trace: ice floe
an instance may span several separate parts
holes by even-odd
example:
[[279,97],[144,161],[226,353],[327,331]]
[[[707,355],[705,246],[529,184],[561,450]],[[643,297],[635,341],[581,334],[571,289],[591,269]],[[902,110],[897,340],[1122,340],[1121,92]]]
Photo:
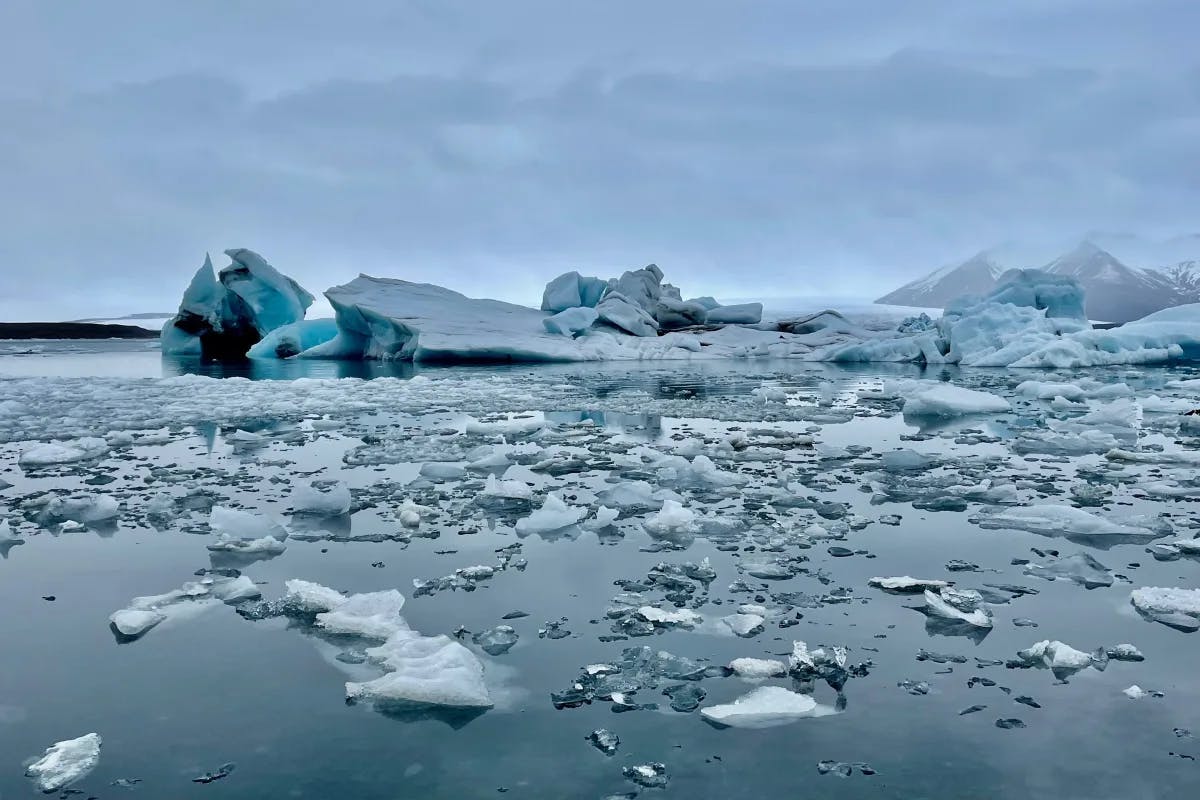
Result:
[[723,727],[744,728],[765,728],[788,724],[801,719],[831,715],[838,713],[834,708],[820,704],[810,695],[799,694],[779,686],[761,686],[727,704],[708,706],[700,709],[700,714],[708,721]]
[[289,580],[279,606],[284,613],[311,618],[314,627],[329,634],[360,637],[381,642],[364,650],[369,661],[379,666],[385,673],[371,680],[346,682],[347,701],[373,701],[383,710],[401,707],[430,706],[483,710],[492,707],[493,702],[484,678],[484,668],[478,657],[461,644],[444,635],[425,636],[411,629],[399,614],[404,605],[404,596],[394,590],[357,594],[347,596],[321,585],[301,580]]
[[99,761],[102,739],[98,733],[89,733],[77,738],[58,742],[47,749],[42,757],[30,764],[26,769],[26,776],[32,779],[38,790],[47,793],[56,792],[83,778],[95,768]]

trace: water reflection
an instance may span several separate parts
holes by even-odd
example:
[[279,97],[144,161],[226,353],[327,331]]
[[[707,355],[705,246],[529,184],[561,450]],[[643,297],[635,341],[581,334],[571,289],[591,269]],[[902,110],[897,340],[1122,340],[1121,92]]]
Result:
[[417,371],[411,362],[382,361],[249,359],[230,361],[214,361],[193,357],[163,355],[162,360],[162,376],[199,375],[215,378],[246,378],[252,380],[294,380],[300,378],[341,379],[370,379],[382,377],[411,378]]

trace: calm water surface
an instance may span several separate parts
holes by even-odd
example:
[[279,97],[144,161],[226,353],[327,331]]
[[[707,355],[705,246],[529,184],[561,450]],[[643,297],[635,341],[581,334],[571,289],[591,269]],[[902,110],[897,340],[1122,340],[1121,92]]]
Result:
[[[1196,586],[1196,561],[1156,562],[1139,543],[1101,549],[1018,531],[984,530],[968,521],[980,508],[935,513],[901,502],[872,503],[866,471],[833,462],[819,471],[808,453],[773,464],[720,462],[765,484],[774,470],[807,464],[808,493],[871,522],[845,539],[785,552],[808,557],[807,573],[769,584],[738,572],[738,562],[761,551],[753,542],[697,536],[676,550],[659,550],[634,515],[605,536],[571,527],[557,535],[517,537],[510,516],[474,506],[481,476],[440,485],[411,484],[423,459],[352,466],[343,457],[374,441],[362,431],[461,429],[466,418],[449,395],[440,410],[356,418],[340,429],[318,430],[307,422],[260,420],[265,445],[247,450],[228,438],[234,427],[182,426],[167,438],[66,469],[24,472],[15,461],[30,442],[0,444],[0,512],[19,522],[25,541],[0,559],[0,799],[33,796],[21,763],[54,742],[96,730],[105,738],[99,767],[76,787],[94,797],[343,798],[592,798],[639,790],[621,775],[623,765],[664,762],[671,779],[666,790],[641,789],[644,798],[1187,798],[1200,792],[1200,745],[1182,730],[1200,731],[1200,639],[1142,620],[1127,604],[1133,586]],[[224,606],[156,628],[137,642],[117,644],[106,619],[134,597],[175,589],[211,563],[203,509],[154,528],[137,511],[165,487],[192,487],[218,501],[285,517],[291,486],[312,476],[343,480],[367,506],[335,521],[295,520],[285,554],[244,567],[268,599],[280,596],[285,579],[299,577],[351,592],[396,588],[410,596],[403,614],[413,628],[428,634],[485,630],[517,608],[530,615],[511,622],[521,639],[508,654],[485,659],[497,707],[472,719],[427,713],[400,718],[344,703],[345,672],[304,628],[278,618],[251,622]],[[718,729],[645,689],[637,700],[661,703],[661,710],[615,714],[607,702],[555,711],[548,694],[568,687],[586,664],[612,662],[628,647],[645,645],[719,666],[739,656],[786,657],[794,639],[849,647],[851,663],[872,662],[868,674],[845,684],[844,713],[763,730]],[[572,418],[598,421],[605,452],[626,453],[644,444],[663,449],[754,425],[680,415],[630,413],[629,391],[679,408],[725,397],[744,399],[767,378],[814,393],[826,382],[839,397],[883,377],[946,377],[1004,392],[1025,376],[925,374],[901,365],[838,370],[816,365],[747,362],[731,364],[425,370],[426,377],[510,374],[537,386],[573,380],[594,398],[588,406],[528,407],[561,431]],[[658,562],[698,562],[706,557],[718,574],[700,611],[715,617],[783,590],[823,596],[842,588],[848,600],[801,608],[799,624],[742,638],[676,630],[622,641],[600,641],[613,630],[605,615],[620,580],[642,580]],[[319,362],[219,365],[165,360],[145,343],[24,343],[0,355],[0,379],[79,377],[141,379],[180,374],[261,379],[411,377],[410,366]],[[1002,458],[996,475],[1069,489],[1073,459],[1013,458],[1005,445],[1021,415],[964,422],[917,443],[902,439],[920,431],[893,411],[777,424],[781,429],[817,431],[818,442],[837,447],[865,445],[875,453],[906,446],[947,459]],[[941,635],[914,609],[920,601],[868,588],[870,576],[906,575],[957,580],[962,587],[1015,583],[1038,591],[992,607],[996,627],[983,638]],[[1048,670],[977,666],[974,658],[1002,660],[1046,637],[1086,650],[1132,641],[1147,660],[1085,670],[1060,683]],[[1032,557],[1031,548],[1089,552],[1126,579],[1100,589],[1029,577],[1011,560]],[[127,509],[114,523],[70,531],[38,521],[39,497],[70,490],[107,491]],[[496,549],[519,541],[528,569],[500,573],[476,589],[411,598],[413,582],[496,561]],[[398,531],[393,509],[406,495],[450,509],[408,542],[364,540]],[[1153,500],[1123,486],[1113,500],[1121,512],[1195,517],[1195,502]],[[698,508],[723,509],[749,527],[756,510],[735,492],[680,490]],[[615,476],[599,470],[550,479],[547,488],[601,491]],[[754,687],[736,677],[705,679],[706,705],[730,701]],[[596,728],[609,728],[622,738],[618,754],[608,758],[584,740]],[[868,762],[877,774],[820,775],[818,761]],[[229,761],[237,764],[230,777],[204,786],[190,780]],[[1104,379],[1163,384],[1165,373],[1123,371]],[[970,658],[963,664],[916,660],[921,648]],[[951,558],[976,562],[985,572],[949,574],[944,566]],[[1131,700],[1120,691],[1135,682],[1166,697]],[[566,638],[539,638],[539,628],[565,618]],[[930,692],[917,697],[896,686],[902,680],[928,681]],[[786,517],[801,529],[822,519],[803,508]],[[998,729],[999,718],[1021,718],[1024,729]],[[816,699],[833,705],[834,691],[819,682]],[[858,554],[836,559],[827,546],[841,544]],[[973,675],[995,680],[996,686],[967,685]],[[983,441],[960,441],[964,431],[982,431]],[[902,516],[899,526],[877,523],[888,513]],[[132,789],[112,784],[120,778],[141,779]],[[56,421],[47,418],[43,440],[53,438]],[[1015,703],[1016,696],[1031,696],[1042,708]],[[750,593],[730,591],[737,579],[746,580]],[[1031,618],[1039,627],[1016,627],[1015,618]],[[975,703],[986,710],[958,716]]]

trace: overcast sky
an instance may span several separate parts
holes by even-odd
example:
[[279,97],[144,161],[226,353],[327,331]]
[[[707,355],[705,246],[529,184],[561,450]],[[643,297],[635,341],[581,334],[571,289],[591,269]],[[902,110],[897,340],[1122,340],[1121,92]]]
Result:
[[0,320],[59,319],[172,309],[205,253],[249,246],[315,293],[361,272],[443,284],[467,293],[536,304],[544,281],[571,267],[607,276],[654,261],[689,295],[873,295],[999,241],[1071,237],[1093,228],[1163,238],[1200,229],[1200,3],[1190,0],[851,1],[585,0],[345,0],[335,3],[4,0],[0,16]]

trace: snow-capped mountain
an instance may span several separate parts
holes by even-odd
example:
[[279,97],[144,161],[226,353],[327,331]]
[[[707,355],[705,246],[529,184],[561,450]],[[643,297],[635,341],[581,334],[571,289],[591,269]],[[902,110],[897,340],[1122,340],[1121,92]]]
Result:
[[[1085,290],[1087,315],[1093,319],[1114,322],[1126,322],[1167,307],[1200,301],[1200,260],[1181,260],[1162,267],[1151,260],[1155,252],[1176,255],[1190,242],[1190,237],[1180,237],[1161,246],[1140,248],[1142,265],[1130,266],[1091,240],[1085,240],[1069,252],[1039,267],[1045,271],[1075,278]],[[955,267],[941,269],[922,279],[913,282],[879,299],[876,303],[928,307],[942,306],[962,294],[988,292],[1005,270],[1039,265],[1001,260],[999,248],[983,252]],[[1125,244],[1126,251],[1133,252],[1132,238],[1109,237]]]
[[1163,273],[1153,270],[1132,268],[1123,263],[1110,253],[1089,241],[1084,241],[1073,250],[1041,267],[1048,272],[1073,278],[1085,289],[1085,307],[1089,318],[1113,322],[1123,322],[1142,317],[1154,311],[1179,303],[1172,286]]
[[996,280],[1008,267],[998,262],[990,250],[984,250],[958,265],[949,265],[938,270],[925,277],[907,284],[875,301],[875,303],[933,308],[943,308],[950,300],[965,294],[984,294],[994,287]]

